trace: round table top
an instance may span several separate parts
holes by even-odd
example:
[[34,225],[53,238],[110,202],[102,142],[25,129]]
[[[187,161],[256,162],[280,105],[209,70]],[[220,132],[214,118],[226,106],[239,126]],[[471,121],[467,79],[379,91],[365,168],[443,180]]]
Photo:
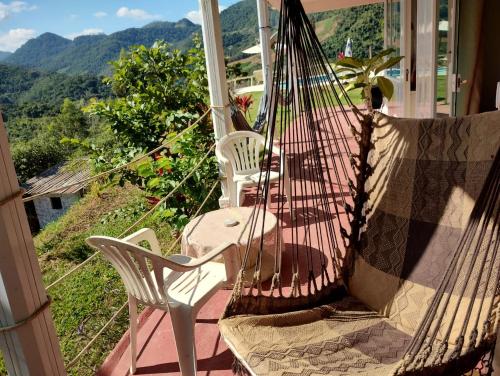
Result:
[[[212,249],[224,242],[238,243],[242,245],[247,245],[248,237],[251,227],[251,216],[253,211],[253,207],[228,207],[203,214],[190,221],[186,226],[183,232],[183,238],[191,244],[194,243],[203,244],[204,248]],[[265,219],[264,232],[262,232],[262,226],[264,210],[260,209],[257,224],[252,240],[258,239],[263,234],[264,236],[275,229],[277,222],[276,216],[268,210],[265,215]]]

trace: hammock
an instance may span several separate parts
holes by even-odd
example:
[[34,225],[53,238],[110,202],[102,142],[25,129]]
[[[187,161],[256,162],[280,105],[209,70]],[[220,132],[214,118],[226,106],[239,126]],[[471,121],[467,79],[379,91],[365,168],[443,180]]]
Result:
[[[282,236],[271,246],[261,243],[259,252],[246,250],[233,292],[219,325],[223,337],[236,358],[234,371],[259,375],[465,375],[479,363],[487,370],[493,353],[499,319],[499,259],[500,111],[461,118],[425,119],[397,119],[378,114],[372,118],[356,109],[328,64],[326,57],[299,0],[282,0],[277,46],[287,45],[288,52],[277,50],[273,86],[269,101],[267,140],[278,143],[290,168],[292,197],[289,211],[285,198],[283,180],[278,183],[279,200],[273,204]],[[258,184],[249,237],[261,234],[256,219],[266,215],[265,204],[270,193],[269,176],[274,163],[270,152],[262,159],[263,179]],[[264,252],[274,255],[274,274],[270,281],[262,281]],[[283,90],[281,82],[288,83],[285,91],[293,93],[293,99],[281,106],[277,94]],[[311,77],[325,77],[326,84],[317,85]]]

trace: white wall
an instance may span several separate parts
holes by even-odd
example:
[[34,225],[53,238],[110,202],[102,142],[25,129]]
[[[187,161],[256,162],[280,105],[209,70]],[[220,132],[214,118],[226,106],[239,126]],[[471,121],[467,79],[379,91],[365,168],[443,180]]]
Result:
[[35,208],[40,226],[40,228],[44,228],[47,224],[54,221],[67,212],[70,207],[80,199],[80,193],[75,194],[61,195],[62,209],[52,209],[50,197],[41,197],[34,200]]

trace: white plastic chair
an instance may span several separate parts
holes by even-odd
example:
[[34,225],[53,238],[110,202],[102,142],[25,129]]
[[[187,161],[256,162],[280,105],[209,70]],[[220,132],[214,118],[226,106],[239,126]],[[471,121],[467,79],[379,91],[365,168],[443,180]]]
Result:
[[[194,335],[194,326],[197,314],[200,309],[219,288],[226,279],[225,264],[210,262],[233,244],[225,243],[198,259],[180,255],[173,255],[165,258],[161,255],[159,243],[153,230],[144,228],[129,236],[122,239],[103,236],[93,236],[86,239],[89,245],[101,251],[106,258],[111,262],[121,276],[128,294],[130,327],[131,365],[131,374],[135,373],[136,369],[137,347],[137,302],[170,312],[172,324],[178,355],[181,374],[185,376],[196,376],[196,353]],[[146,242],[150,245],[151,251],[138,244]]]
[[[260,172],[260,153],[267,146],[265,137],[257,133],[249,131],[237,131],[229,134],[220,139],[216,147],[216,154],[219,160],[232,169],[233,175],[233,184],[235,185],[236,199],[235,205],[239,207],[243,202],[243,190],[245,187],[258,186],[260,175],[262,184],[265,178],[265,172]],[[282,175],[284,179],[284,188],[289,204],[291,196],[290,180],[285,156],[277,146],[273,145],[272,149],[272,153],[280,156],[279,171],[270,171],[270,182],[277,182]],[[270,194],[267,199],[270,201]]]

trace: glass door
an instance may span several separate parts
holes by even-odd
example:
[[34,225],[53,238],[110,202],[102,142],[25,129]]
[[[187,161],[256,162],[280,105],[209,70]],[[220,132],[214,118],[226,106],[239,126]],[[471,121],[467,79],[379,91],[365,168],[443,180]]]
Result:
[[437,79],[436,98],[436,108],[437,116],[448,116],[453,114],[453,93],[455,92],[456,78],[454,74],[455,60],[455,30],[456,0],[439,0],[438,43],[437,61],[436,72]]
[[426,118],[435,117],[436,113],[437,66],[438,58],[438,24],[439,16],[438,12],[440,0],[428,0],[424,2],[412,0],[416,3],[416,84],[415,111],[415,117],[420,118]]
[[[385,48],[394,48],[397,55],[405,55],[405,19],[406,15],[405,6],[405,0],[385,0],[385,11],[384,36]],[[394,93],[391,100],[386,107],[386,111],[389,115],[402,117],[405,116],[405,90],[407,73],[405,58],[399,64],[387,70],[385,75],[394,83]]]

